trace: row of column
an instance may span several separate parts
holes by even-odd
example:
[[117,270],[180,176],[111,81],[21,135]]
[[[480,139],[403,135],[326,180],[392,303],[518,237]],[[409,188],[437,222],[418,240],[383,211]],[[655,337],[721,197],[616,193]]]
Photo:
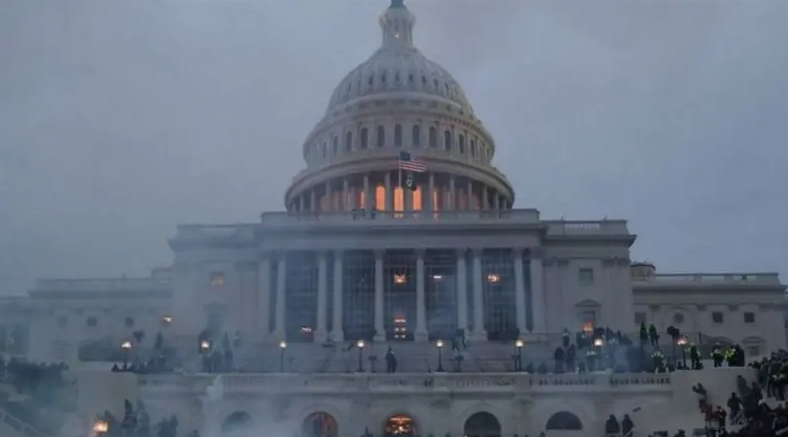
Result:
[[[328,290],[327,275],[328,264],[325,252],[318,255],[317,324],[314,337],[315,342],[325,342],[329,335],[334,342],[344,342],[343,323],[343,260],[341,251],[336,251],[333,260],[333,308],[332,321],[329,332],[327,309]],[[285,333],[286,271],[286,257],[282,256],[277,259],[277,274],[275,314],[275,328],[272,333],[268,333],[269,317],[271,256],[264,256],[259,269],[258,292],[260,307],[260,324],[272,340],[283,340]],[[531,280],[532,334],[542,334],[547,332],[544,315],[546,311],[542,261],[537,252],[531,252],[529,267]],[[473,278],[472,290],[474,303],[472,313],[473,323],[472,338],[485,339],[484,320],[482,262],[482,249],[474,249],[472,258]],[[374,328],[376,332],[376,341],[383,341],[385,337],[384,308],[384,250],[376,250],[375,254],[374,313]],[[416,272],[416,324],[414,334],[416,341],[427,340],[427,329],[425,295],[425,272],[424,251],[420,249],[417,253]],[[529,333],[526,322],[526,292],[522,249],[514,249],[513,254],[515,277],[516,323],[521,334]],[[457,313],[458,327],[468,330],[467,282],[465,249],[457,249]]]
[[[341,188],[336,189],[337,181],[329,181],[325,183],[324,193],[340,192],[340,196],[332,199],[331,211],[351,210],[357,208],[368,210],[376,209],[384,211],[395,211],[395,189],[400,181],[394,180],[397,176],[395,172],[386,172],[384,176],[383,187],[385,191],[384,205],[377,205],[376,186],[370,183],[370,174],[362,175],[362,187],[351,186],[348,178],[341,179]],[[434,211],[451,211],[458,210],[460,204],[459,199],[460,195],[466,195],[469,200],[468,209],[493,210],[509,209],[509,205],[505,197],[488,187],[482,186],[480,198],[474,203],[470,199],[476,199],[474,189],[482,184],[469,180],[464,181],[465,189],[468,193],[462,194],[454,175],[449,175],[446,190],[446,202],[442,205],[435,205],[432,193],[436,191],[435,174],[429,171],[427,185],[419,187],[428,195],[422,195],[423,204],[419,210]],[[291,205],[290,209],[299,212],[315,212],[318,201],[318,188],[314,187],[297,196]],[[403,211],[414,211],[413,191],[405,189],[403,193]]]

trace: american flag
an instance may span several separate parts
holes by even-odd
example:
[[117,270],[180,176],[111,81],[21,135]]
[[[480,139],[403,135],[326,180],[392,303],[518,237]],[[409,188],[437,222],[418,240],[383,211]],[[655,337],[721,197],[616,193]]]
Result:
[[427,166],[425,162],[419,158],[415,157],[410,153],[405,151],[401,151],[399,157],[399,169],[402,170],[418,173],[426,172]]

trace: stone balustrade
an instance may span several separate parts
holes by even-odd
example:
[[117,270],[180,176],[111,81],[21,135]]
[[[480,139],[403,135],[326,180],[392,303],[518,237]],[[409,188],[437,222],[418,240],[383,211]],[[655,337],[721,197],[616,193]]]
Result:
[[169,279],[151,278],[113,278],[111,279],[41,279],[37,280],[33,292],[56,292],[60,291],[73,292],[102,292],[125,291],[135,292],[140,291],[169,291],[171,282]]
[[718,274],[696,273],[688,273],[686,274],[656,274],[648,276],[640,276],[631,278],[639,285],[663,285],[674,286],[700,284],[718,285],[725,284],[732,284],[777,285],[781,285],[778,273],[728,273]]
[[[396,392],[419,394],[453,392],[514,394],[528,393],[638,391],[669,393],[673,390],[670,374],[578,374],[540,375],[511,373],[476,375],[455,373],[406,374],[330,374],[312,375],[290,374],[226,374],[221,376],[225,394],[240,393],[278,393],[299,394],[371,392],[387,393]],[[141,376],[139,382],[141,390],[156,392],[202,392],[216,380],[216,375],[201,374],[197,375],[153,375]]]

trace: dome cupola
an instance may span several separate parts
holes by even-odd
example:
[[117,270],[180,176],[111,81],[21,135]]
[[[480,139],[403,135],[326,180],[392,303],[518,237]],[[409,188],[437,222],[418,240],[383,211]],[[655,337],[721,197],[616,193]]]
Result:
[[[491,164],[495,149],[493,138],[478,119],[460,84],[441,66],[425,57],[414,45],[415,16],[401,0],[393,0],[379,19],[382,35],[382,44],[369,59],[356,67],[342,79],[331,95],[324,117],[310,133],[303,146],[303,155],[308,168],[295,177],[285,196],[287,210],[321,212],[374,208],[382,211],[498,209],[512,208],[514,193],[506,177]],[[425,164],[427,171],[406,175],[412,183],[407,190],[400,187],[400,157],[402,152]]]

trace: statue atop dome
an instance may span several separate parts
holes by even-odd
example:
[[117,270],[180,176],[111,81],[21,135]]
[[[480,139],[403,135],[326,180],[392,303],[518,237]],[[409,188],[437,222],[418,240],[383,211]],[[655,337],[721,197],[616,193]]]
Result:
[[402,8],[406,8],[405,3],[404,5],[404,0],[391,0],[391,2],[389,8],[391,9]]

